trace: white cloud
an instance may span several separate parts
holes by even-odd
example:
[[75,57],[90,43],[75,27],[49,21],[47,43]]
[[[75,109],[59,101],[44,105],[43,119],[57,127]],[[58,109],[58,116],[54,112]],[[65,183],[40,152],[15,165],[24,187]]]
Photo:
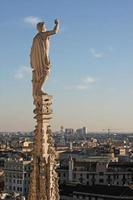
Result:
[[31,24],[33,26],[35,26],[38,22],[43,21],[38,17],[32,16],[28,16],[24,18],[24,22]]
[[94,84],[96,81],[97,80],[93,77],[87,76],[89,77],[84,78],[83,82],[86,84]]
[[79,90],[84,90],[88,89],[88,85],[77,85],[76,89]]
[[21,79],[25,78],[25,77],[30,75],[31,73],[31,68],[26,66],[22,66],[22,68],[21,66],[15,74],[14,77],[16,79]]
[[90,86],[91,85],[96,83],[97,79],[96,79],[93,77],[88,76],[84,78],[80,81],[80,83],[66,87],[66,89],[73,90],[87,90]]
[[105,57],[104,56],[104,54],[100,52],[95,52],[97,51],[93,48],[91,48],[90,51],[93,56],[98,59]]
[[74,84],[76,85],[70,85],[65,87],[66,90],[84,90],[88,89],[88,86],[80,84],[78,85]]

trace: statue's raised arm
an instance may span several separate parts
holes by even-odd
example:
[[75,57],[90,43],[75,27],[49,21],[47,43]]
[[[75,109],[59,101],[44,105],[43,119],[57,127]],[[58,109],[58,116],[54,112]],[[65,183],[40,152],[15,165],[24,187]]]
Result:
[[33,80],[32,78],[33,84],[33,97],[35,98],[39,95],[43,93],[42,88],[42,86],[44,82],[48,77],[50,70],[51,65],[49,57],[50,38],[50,36],[59,32],[59,20],[56,19],[55,21],[55,25],[53,29],[54,30],[47,31],[46,26],[44,22],[40,22],[37,24],[37,28],[38,32],[33,39],[33,40],[30,57],[31,66],[33,70]]
[[59,32],[59,20],[57,18],[55,21],[55,25],[53,29],[54,30],[48,31],[46,31],[47,36],[50,36]]

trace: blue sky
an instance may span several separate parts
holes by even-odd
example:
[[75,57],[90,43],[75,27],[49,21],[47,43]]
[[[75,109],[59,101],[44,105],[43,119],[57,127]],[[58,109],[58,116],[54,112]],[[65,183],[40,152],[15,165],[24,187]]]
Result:
[[15,0],[1,0],[0,11],[0,92],[0,131],[33,130],[35,122],[33,119],[33,109],[31,89],[31,70],[29,62],[29,55],[33,37],[36,34],[35,23],[41,20],[45,21],[48,29],[52,29],[54,24],[54,18],[60,19],[61,26],[59,34],[52,37],[51,42],[50,56],[52,64],[51,74],[46,84],[45,89],[49,94],[53,95],[53,105],[54,115],[52,124],[54,130],[58,130],[62,124],[65,127],[73,127],[73,128],[85,126],[90,130],[100,130],[108,128],[114,130],[127,131],[133,131],[133,44],[133,0],[113,0],[109,1],[105,0],[47,0],[25,0],[21,1]]

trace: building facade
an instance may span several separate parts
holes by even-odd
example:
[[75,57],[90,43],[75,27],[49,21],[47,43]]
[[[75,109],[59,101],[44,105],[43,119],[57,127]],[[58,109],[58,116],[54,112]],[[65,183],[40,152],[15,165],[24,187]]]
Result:
[[5,162],[5,170],[4,168],[5,174],[5,178],[4,183],[5,181],[5,186],[4,191],[8,193],[14,192],[17,193],[21,194],[25,196],[27,196],[28,192],[29,181],[30,177],[31,167],[31,161],[17,160],[7,159]]
[[65,160],[61,161],[60,167],[58,169],[60,180],[60,184],[66,184],[72,182],[87,185],[105,185],[128,186],[133,184],[133,163],[126,163],[112,162],[106,163],[108,162],[98,162],[81,161],[74,159],[71,158],[71,157],[67,160],[69,161]]

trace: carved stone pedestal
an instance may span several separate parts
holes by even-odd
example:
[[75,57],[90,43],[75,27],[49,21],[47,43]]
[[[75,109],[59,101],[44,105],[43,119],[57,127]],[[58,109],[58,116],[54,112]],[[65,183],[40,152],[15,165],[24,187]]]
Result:
[[55,169],[56,169],[55,154],[55,150],[53,144],[52,134],[49,122],[52,117],[51,115],[52,113],[51,107],[52,103],[51,99],[53,98],[47,94],[42,94],[38,96],[36,97],[38,98],[34,98],[35,110],[34,109],[35,116],[34,118],[36,119],[37,123],[34,131],[35,135],[34,143],[33,156],[33,170],[31,174],[31,179],[30,183],[29,190],[28,200],[59,200],[58,182],[58,178]]

